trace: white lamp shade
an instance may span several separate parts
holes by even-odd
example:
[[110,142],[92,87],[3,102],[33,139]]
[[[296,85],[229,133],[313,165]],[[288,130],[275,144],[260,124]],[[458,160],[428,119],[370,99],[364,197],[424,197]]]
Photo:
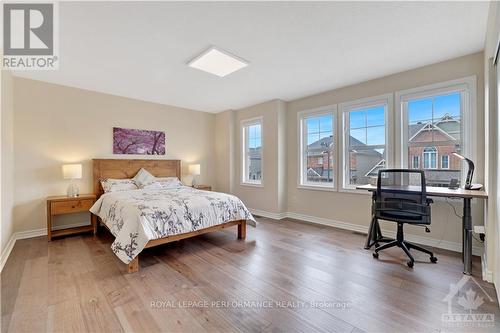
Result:
[[193,164],[189,165],[189,173],[192,175],[200,175],[200,164]]
[[66,164],[62,166],[63,174],[63,178],[66,179],[78,179],[82,178],[82,165],[80,164]]

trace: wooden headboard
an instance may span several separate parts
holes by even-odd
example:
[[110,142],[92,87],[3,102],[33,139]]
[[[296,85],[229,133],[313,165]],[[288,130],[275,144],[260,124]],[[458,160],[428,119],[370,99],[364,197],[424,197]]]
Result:
[[157,177],[176,177],[181,178],[181,160],[168,160],[134,159],[93,159],[93,186],[94,194],[99,198],[104,193],[99,179],[105,178],[122,179],[129,178],[133,178],[140,169],[144,168],[153,175]]

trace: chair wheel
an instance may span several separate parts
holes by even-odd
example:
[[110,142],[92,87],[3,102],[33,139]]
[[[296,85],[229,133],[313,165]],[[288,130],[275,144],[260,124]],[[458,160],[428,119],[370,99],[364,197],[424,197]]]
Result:
[[438,258],[433,256],[432,257],[431,255],[430,260],[432,263],[436,263],[438,260]]
[[373,258],[378,259],[379,255],[377,252],[375,252],[371,255],[373,255]]
[[409,268],[413,268],[414,266],[414,262],[410,260],[411,261],[407,261],[407,265]]

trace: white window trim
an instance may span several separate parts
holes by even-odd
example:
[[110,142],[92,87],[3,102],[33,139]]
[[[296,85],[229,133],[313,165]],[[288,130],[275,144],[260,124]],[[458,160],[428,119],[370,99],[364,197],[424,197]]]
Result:
[[[395,157],[396,167],[405,168],[408,161],[408,149],[407,145],[408,139],[407,127],[405,125],[407,121],[407,101],[410,99],[422,98],[459,91],[461,92],[461,105],[465,109],[461,110],[462,154],[474,161],[477,161],[476,137],[472,134],[476,132],[477,116],[477,77],[475,75],[466,77],[405,90],[397,91],[395,101],[397,113],[396,115],[399,126],[396,126]],[[465,180],[466,172],[462,172],[462,184]]]
[[386,168],[390,168],[393,164],[394,160],[394,152],[393,148],[394,136],[394,123],[393,125],[394,114],[393,110],[394,102],[393,93],[388,93],[386,94],[364,98],[351,101],[339,104],[339,108],[342,120],[338,122],[338,132],[343,134],[338,136],[339,137],[341,150],[339,162],[341,163],[340,174],[339,179],[342,185],[339,190],[339,192],[346,192],[370,195],[372,194],[370,192],[363,190],[357,190],[355,185],[351,185],[347,184],[346,176],[348,175],[348,160],[349,156],[347,151],[349,142],[347,138],[349,134],[347,130],[349,123],[347,115],[352,110],[385,104],[386,105],[385,120],[385,146]]
[[[337,120],[337,104],[311,109],[298,112],[297,115],[298,160],[298,169],[297,188],[302,189],[306,189],[328,191],[337,191],[338,173],[338,147]],[[333,119],[332,129],[334,144],[334,152],[333,156],[334,160],[332,173],[333,179],[332,184],[316,184],[304,182],[304,168],[306,161],[304,162],[303,153],[307,144],[307,139],[304,139],[305,132],[305,128],[303,125],[303,119],[315,116],[320,116],[322,115],[332,115]]]
[[[440,163],[441,169],[445,170],[449,170],[450,168],[450,160],[449,155],[441,155],[440,159]],[[448,166],[446,167],[447,168],[443,167],[443,157],[447,157],[447,162]]]
[[[264,187],[264,131],[263,116],[251,118],[241,120],[240,128],[241,148],[241,154],[240,158],[241,164],[241,168],[240,185],[244,186],[259,187]],[[247,179],[246,152],[246,146],[247,142],[246,133],[246,127],[250,126],[260,124],[261,128],[261,179],[255,181]]]

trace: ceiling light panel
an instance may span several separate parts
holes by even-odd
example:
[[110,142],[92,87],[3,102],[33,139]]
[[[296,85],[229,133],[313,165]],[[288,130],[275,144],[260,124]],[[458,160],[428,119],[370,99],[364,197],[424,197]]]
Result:
[[204,71],[220,77],[224,77],[243,68],[248,66],[250,64],[248,62],[240,58],[220,49],[212,47],[195,58],[188,63],[190,67]]

